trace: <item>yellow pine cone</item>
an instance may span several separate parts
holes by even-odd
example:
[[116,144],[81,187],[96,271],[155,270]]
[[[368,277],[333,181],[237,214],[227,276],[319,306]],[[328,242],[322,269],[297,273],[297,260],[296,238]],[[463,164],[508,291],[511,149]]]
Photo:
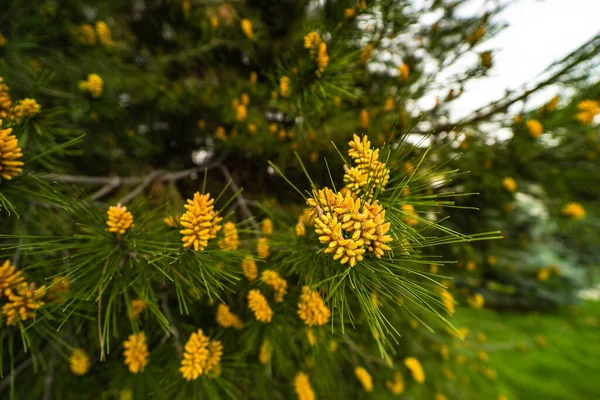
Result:
[[49,298],[59,304],[64,303],[65,299],[65,294],[69,292],[70,288],[70,283],[69,279],[64,276],[61,275],[57,276],[53,276],[50,287],[48,289],[49,294]]
[[492,60],[492,52],[490,51],[487,51],[480,53],[480,59],[481,63],[484,68],[491,68],[493,63]]
[[207,246],[210,239],[216,238],[216,234],[222,227],[218,224],[222,219],[214,209],[214,199],[210,198],[210,194],[201,195],[199,192],[195,192],[193,199],[188,199],[185,207],[187,211],[181,216],[180,222],[184,229],[179,232],[182,234],[183,247],[193,247],[195,251],[203,251]]
[[0,269],[0,297],[4,296],[8,297],[9,294],[18,287],[24,282],[24,278],[22,275],[22,271],[18,270],[15,266],[13,266],[9,260],[5,260]]
[[11,112],[10,119],[18,121],[22,119],[29,118],[33,116],[41,111],[41,107],[35,99],[29,98],[24,98],[26,99],[19,100],[13,108]]
[[200,375],[214,374],[218,373],[220,366],[220,362],[223,352],[221,341],[211,340],[203,333],[202,328],[197,331],[191,334],[189,339],[185,346],[184,357],[181,364],[180,371],[185,379],[189,381],[197,379]]
[[557,107],[560,100],[560,98],[558,95],[551,98],[551,99],[544,107],[544,109],[546,112],[550,112],[554,111]]
[[148,362],[149,353],[144,332],[130,335],[127,341],[124,342],[124,347],[125,349],[123,354],[125,358],[124,362],[132,374],[136,374],[143,371]]
[[251,21],[248,19],[242,19],[241,22],[241,28],[245,36],[250,39],[253,39],[254,37],[253,29]]
[[344,181],[348,188],[355,196],[360,197],[367,196],[367,200],[371,200],[376,190],[383,191],[389,180],[389,169],[386,164],[379,161],[379,149],[371,149],[371,144],[366,135],[362,138],[355,134],[352,141],[348,143],[350,147],[348,154],[352,159],[356,165],[350,168],[346,165],[345,170]]
[[8,116],[8,112],[11,106],[12,102],[9,92],[9,87],[4,83],[4,79],[0,76],[0,118],[4,118]]
[[105,22],[101,21],[97,21],[95,25],[97,35],[100,42],[100,43],[106,47],[109,47],[115,44],[112,38],[111,31],[107,24]]
[[281,277],[278,273],[272,270],[267,269],[262,272],[261,276],[261,280],[271,287],[275,293],[275,302],[283,302],[283,298],[287,292],[287,281]]
[[318,292],[312,290],[307,286],[303,286],[302,291],[298,305],[298,310],[297,312],[300,318],[309,326],[321,326],[327,324],[330,318],[331,313]]
[[261,230],[264,236],[270,236],[273,232],[273,225],[272,221],[268,218],[267,218],[263,220],[261,226]]
[[258,354],[259,362],[264,365],[267,364],[270,360],[272,353],[272,347],[269,341],[265,340],[262,344],[259,350],[259,356]]
[[139,316],[147,306],[146,302],[142,299],[138,298],[131,300],[131,307],[130,314],[127,316],[131,319],[135,319],[139,317]]
[[386,387],[391,391],[393,395],[397,396],[403,393],[404,391],[404,380],[402,374],[398,371],[394,372],[394,376],[393,380],[387,380],[386,383]]
[[236,120],[242,122],[246,120],[247,116],[247,110],[246,105],[242,104],[241,104],[236,107]]
[[89,46],[92,46],[96,44],[96,34],[92,25],[88,24],[83,24],[79,26],[79,30],[81,34],[81,38],[82,42]]
[[580,123],[584,124],[588,124],[592,123],[596,115],[600,113],[600,105],[597,101],[591,100],[582,100],[576,107],[581,111],[576,114],[576,118]]
[[298,396],[298,400],[315,400],[315,395],[311,387],[308,375],[304,372],[300,372],[294,377],[294,382],[295,390]]
[[80,376],[85,375],[88,371],[91,365],[90,360],[88,356],[82,348],[76,348],[72,353],[69,359],[70,368],[73,374]]
[[367,392],[371,392],[373,389],[373,383],[372,378],[368,371],[365,368],[361,367],[356,367],[354,373],[355,371],[355,375],[363,387],[363,389]]
[[367,110],[363,109],[364,110],[361,110],[359,118],[360,120],[360,126],[365,129],[367,129],[369,126],[369,113]]
[[261,238],[259,238],[257,244],[257,253],[260,258],[264,259],[268,258],[270,253],[269,250],[269,246],[268,239],[265,237]]
[[534,119],[530,119],[525,122],[525,124],[531,136],[535,139],[539,138],[543,132],[543,128],[542,124],[538,121]]
[[18,146],[18,142],[16,136],[12,134],[12,128],[5,129],[1,129],[2,122],[0,119],[0,183],[2,179],[10,180],[14,177],[22,173],[23,162],[17,160],[23,156],[21,148]]
[[475,293],[475,294],[467,299],[467,301],[470,307],[475,309],[479,309],[483,308],[485,301],[484,297],[480,294],[479,293]]
[[102,78],[97,74],[93,73],[89,74],[87,80],[83,81],[79,81],[78,87],[81,91],[88,92],[92,97],[96,98],[102,96],[104,82]]
[[384,111],[390,111],[394,110],[395,106],[395,103],[393,98],[392,97],[388,97],[385,102],[384,107]]
[[300,219],[296,225],[295,230],[297,236],[305,236],[306,234],[306,230],[305,226],[301,220]]
[[228,222],[223,225],[224,239],[220,240],[218,244],[221,249],[228,251],[234,251],[238,249],[239,245],[239,238],[237,228],[233,222]]
[[361,64],[365,65],[369,60],[371,57],[371,56],[373,49],[373,44],[369,43],[364,47],[360,57],[360,60]]
[[132,214],[127,210],[127,208],[118,203],[117,206],[110,206],[107,212],[108,220],[107,219],[108,231],[111,232],[116,233],[118,237],[122,236],[129,228],[134,226]]
[[425,380],[425,375],[422,367],[420,363],[415,357],[410,357],[405,359],[404,363],[406,367],[410,370],[412,376],[415,381],[422,384]]
[[443,304],[447,312],[452,316],[455,312],[455,301],[452,295],[449,291],[444,289],[441,293],[440,296]]
[[248,106],[250,103],[250,96],[246,93],[242,93],[240,97],[240,100],[243,105]]
[[310,55],[314,58],[322,41],[321,37],[320,36],[317,32],[313,31],[307,34],[304,38],[304,47],[310,51]]
[[257,321],[264,323],[270,323],[274,314],[271,308],[263,294],[257,289],[249,290],[248,297],[248,306],[253,312]]
[[366,251],[378,258],[391,249],[387,244],[392,241],[391,236],[387,235],[391,224],[385,222],[385,212],[379,202],[367,203],[359,199],[353,199],[348,191],[345,197],[340,193],[335,193],[327,188],[318,191],[313,191],[313,197],[307,200],[308,205],[312,207],[316,215],[314,227],[316,233],[320,235],[318,240],[323,244],[328,244],[323,253],[333,254],[333,260],[340,260],[341,265],[347,263],[352,267],[362,260]]
[[487,30],[486,25],[482,24],[470,34],[466,37],[466,41],[471,45],[473,45],[479,41],[485,34]]
[[228,306],[224,304],[219,304],[217,310],[216,319],[218,324],[225,328],[234,327],[232,328],[239,329],[243,328],[243,323],[239,317],[235,313],[231,312]]
[[119,400],[133,400],[133,392],[129,389],[124,389],[119,392]]
[[505,177],[502,182],[503,185],[505,189],[509,192],[515,192],[517,188],[517,184],[515,180],[513,178],[509,177]]
[[242,271],[244,276],[250,281],[251,281],[255,280],[258,276],[258,269],[256,263],[253,259],[248,256],[242,260],[241,265]]
[[317,55],[316,60],[316,68],[317,66],[316,75],[318,77],[320,77],[323,73],[329,62],[329,56],[327,53],[327,47],[326,43],[322,42],[319,46]]
[[574,202],[572,202],[565,205],[562,211],[563,215],[567,216],[573,219],[581,219],[585,217],[585,210],[581,204]]
[[399,65],[398,69],[399,73],[399,79],[402,81],[407,81],[410,75],[410,69],[408,65],[403,63],[404,64]]
[[280,93],[282,97],[289,97],[290,95],[290,78],[286,76],[284,76],[280,78]]
[[171,228],[175,228],[177,227],[180,220],[180,216],[172,217],[171,216],[163,218],[163,222],[169,227]]
[[413,216],[417,216],[417,214],[413,205],[411,204],[401,204],[401,210],[408,216],[405,216],[403,220],[406,224],[410,226],[414,226],[418,224],[418,220]]
[[35,318],[35,311],[46,303],[41,299],[45,295],[46,285],[36,289],[25,282],[21,282],[18,286],[15,291],[11,290],[7,295],[7,301],[2,307],[2,313],[6,325],[11,326],[16,326],[18,321],[23,321]]

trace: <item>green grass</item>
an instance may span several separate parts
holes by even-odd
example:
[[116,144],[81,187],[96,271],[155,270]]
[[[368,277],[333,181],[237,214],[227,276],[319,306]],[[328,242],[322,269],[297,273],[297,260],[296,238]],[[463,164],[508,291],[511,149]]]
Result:
[[[576,313],[546,314],[522,314],[481,310],[462,309],[457,312],[453,322],[460,326],[469,326],[472,332],[483,332],[489,337],[484,347],[489,356],[489,365],[497,369],[498,373],[495,391],[506,395],[509,400],[551,400],[600,399],[600,302],[587,302]],[[536,344],[536,337],[539,333],[548,340],[545,347]],[[517,349],[518,344],[523,344],[527,350]]]

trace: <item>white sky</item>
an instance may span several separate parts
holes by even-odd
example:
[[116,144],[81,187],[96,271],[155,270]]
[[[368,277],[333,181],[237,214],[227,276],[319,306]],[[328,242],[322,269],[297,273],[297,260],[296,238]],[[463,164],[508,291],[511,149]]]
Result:
[[[490,76],[467,84],[463,95],[453,102],[451,112],[453,120],[463,117],[479,107],[503,96],[506,88],[518,88],[523,84],[531,81],[551,63],[565,56],[591,38],[600,30],[600,0],[519,0],[496,17],[509,23],[509,26],[495,37],[483,43],[477,50],[494,50],[494,66],[490,72]],[[549,99],[553,93],[548,93],[538,100],[542,103]]]

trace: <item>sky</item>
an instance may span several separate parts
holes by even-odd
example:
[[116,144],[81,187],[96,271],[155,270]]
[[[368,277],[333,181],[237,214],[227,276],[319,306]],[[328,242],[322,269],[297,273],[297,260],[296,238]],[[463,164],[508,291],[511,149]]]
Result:
[[[494,50],[494,66],[488,78],[468,83],[462,96],[453,102],[451,113],[453,120],[460,119],[482,105],[502,97],[506,88],[518,88],[523,84],[532,81],[551,63],[565,56],[591,38],[600,31],[600,0],[520,0],[503,11],[497,18],[510,23],[508,27],[493,38],[484,42],[482,50]],[[546,93],[543,98],[538,99],[540,104],[550,99],[554,93]]]

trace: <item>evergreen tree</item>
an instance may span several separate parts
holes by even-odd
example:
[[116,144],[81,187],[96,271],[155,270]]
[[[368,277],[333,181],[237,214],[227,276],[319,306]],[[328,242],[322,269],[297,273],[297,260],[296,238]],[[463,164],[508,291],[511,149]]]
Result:
[[[457,304],[546,308],[574,302],[573,291],[582,283],[581,273],[598,264],[594,175],[598,168],[598,86],[589,75],[598,55],[597,37],[553,66],[532,86],[505,96],[459,121],[450,119],[450,107],[471,80],[485,77],[493,67],[493,54],[484,42],[504,27],[495,18],[504,5],[490,2],[484,15],[465,16],[461,9],[468,1],[401,2],[392,0],[260,1],[13,1],[0,6],[0,215],[1,393],[11,398],[369,398],[391,398],[406,393],[415,398],[480,398],[500,395],[488,382],[497,378],[484,350],[485,336],[451,322]],[[541,108],[529,106],[528,100],[547,87],[558,84],[573,89],[571,95],[552,99]],[[511,129],[511,139],[501,141],[493,131]],[[423,15],[439,16],[433,25],[423,24]],[[426,99],[438,95],[433,107],[423,108]]]

